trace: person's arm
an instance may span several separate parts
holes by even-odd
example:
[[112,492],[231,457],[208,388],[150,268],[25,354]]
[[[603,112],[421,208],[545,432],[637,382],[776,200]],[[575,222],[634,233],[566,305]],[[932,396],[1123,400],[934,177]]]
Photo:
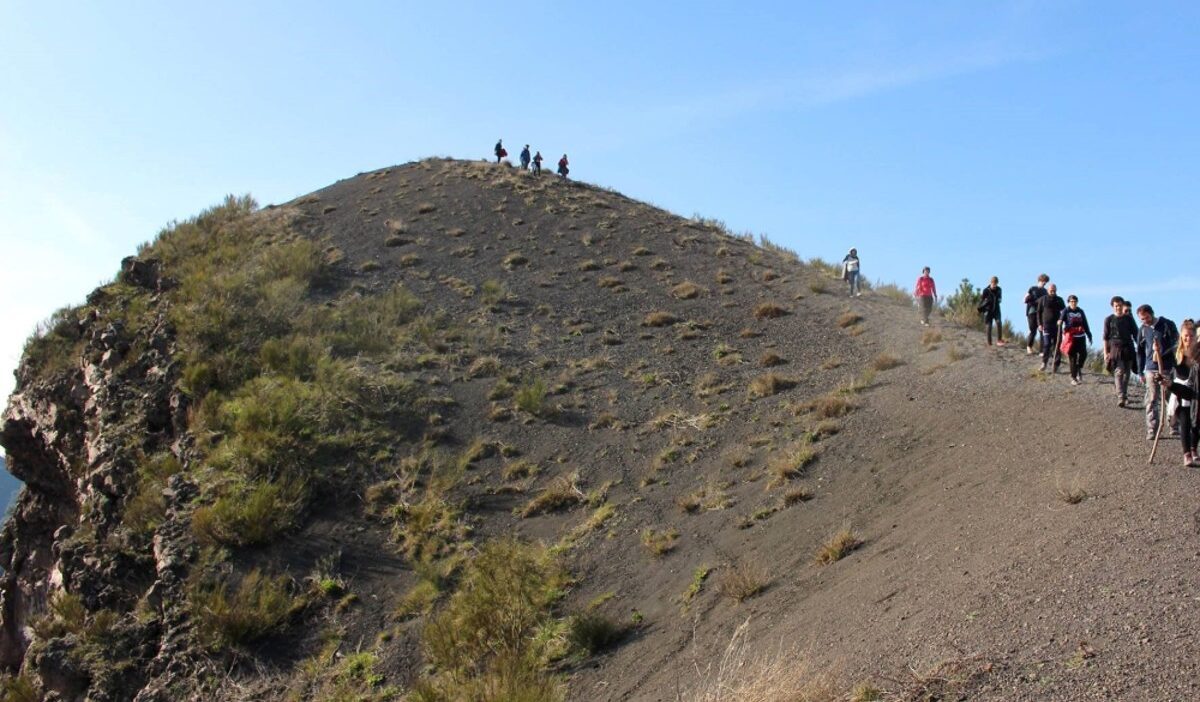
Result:
[[1080,311],[1083,323],[1083,327],[1089,344],[1093,343],[1093,335],[1090,329],[1089,323],[1087,319],[1086,313],[1081,310]]
[[935,281],[930,277],[930,286],[933,298],[936,301],[938,297]]
[[1145,373],[1146,360],[1145,345],[1145,327],[1142,327],[1138,332],[1135,340],[1136,344],[1136,355],[1137,371],[1139,376]]

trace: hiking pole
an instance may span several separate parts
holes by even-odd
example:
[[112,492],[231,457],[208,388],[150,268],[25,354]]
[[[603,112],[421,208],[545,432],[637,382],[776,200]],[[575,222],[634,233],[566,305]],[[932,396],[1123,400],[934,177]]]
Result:
[[[1158,389],[1159,397],[1159,408],[1160,418],[1152,446],[1152,450],[1148,460],[1148,464],[1153,462],[1162,431],[1166,421],[1166,388],[1160,384]],[[1160,348],[1156,339],[1153,348],[1154,361],[1160,375],[1162,370]]]

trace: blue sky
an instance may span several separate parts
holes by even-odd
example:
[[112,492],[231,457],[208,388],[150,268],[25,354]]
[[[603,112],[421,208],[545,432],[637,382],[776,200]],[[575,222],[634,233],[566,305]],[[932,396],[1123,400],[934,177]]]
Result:
[[1014,2],[704,3],[407,3],[207,2],[32,3],[0,0],[0,311],[0,392],[7,394],[22,342],[37,321],[113,276],[121,259],[171,220],[187,217],[233,193],[251,193],[264,204],[285,201],[356,173],[432,155],[482,159],[501,136],[514,154],[526,142],[553,160],[568,151],[574,175],[678,212],[720,218],[735,230],[760,233],[807,256],[836,260],[857,245],[867,277],[910,285],[922,265],[931,265],[942,290],[997,274],[1006,291],[1005,314],[1021,322],[1020,296],[1038,272],[1047,272],[1099,322],[1111,294],[1125,294],[1175,319],[1200,315],[1196,194],[1200,185],[1200,90],[1200,6],[1193,3]]

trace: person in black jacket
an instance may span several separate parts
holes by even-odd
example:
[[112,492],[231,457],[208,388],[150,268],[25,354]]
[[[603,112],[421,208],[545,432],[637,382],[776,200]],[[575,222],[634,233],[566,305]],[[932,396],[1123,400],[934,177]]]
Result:
[[1046,370],[1050,357],[1054,356],[1053,372],[1057,372],[1061,362],[1061,357],[1057,354],[1059,323],[1061,314],[1066,307],[1066,302],[1056,294],[1056,285],[1050,283],[1046,289],[1045,294],[1038,299],[1036,307],[1037,318],[1039,322],[1043,338],[1043,349],[1041,370]]
[[1068,354],[1072,385],[1079,385],[1082,380],[1082,370],[1087,354],[1087,348],[1093,337],[1084,311],[1078,307],[1078,299],[1074,294],[1067,297],[1068,306],[1061,314],[1060,320],[1061,334],[1071,339]]
[[[1046,295],[1046,285],[1049,281],[1048,274],[1039,274],[1036,285],[1030,287],[1024,299],[1029,332],[1027,344],[1027,355],[1034,355],[1034,342],[1041,327],[1037,307],[1039,300]],[[1043,335],[1043,345],[1045,340]]]
[[1177,425],[1184,452],[1184,465],[1188,467],[1200,467],[1200,456],[1197,451],[1200,446],[1200,411],[1200,346],[1197,342],[1196,327],[1194,320],[1185,319],[1180,327],[1179,341],[1172,371],[1163,374],[1161,381],[1166,391],[1173,396],[1170,403],[1174,410],[1172,418]]
[[992,345],[992,326],[994,322],[996,329],[996,346],[1004,346],[1001,316],[1001,304],[1002,292],[997,277],[993,276],[990,280],[989,286],[983,289],[978,309],[984,315],[988,346]]
[[1113,375],[1117,394],[1119,407],[1126,407],[1129,379],[1137,364],[1136,347],[1137,326],[1129,312],[1130,304],[1119,296],[1114,296],[1111,301],[1113,313],[1104,320],[1103,347],[1106,366]]
[[1164,317],[1156,317],[1152,307],[1146,303],[1137,308],[1137,314],[1142,323],[1137,338],[1137,353],[1138,371],[1145,379],[1145,401],[1147,440],[1154,440],[1158,433],[1161,405],[1161,398],[1156,381],[1160,375],[1166,374],[1173,370],[1179,334],[1174,322]]

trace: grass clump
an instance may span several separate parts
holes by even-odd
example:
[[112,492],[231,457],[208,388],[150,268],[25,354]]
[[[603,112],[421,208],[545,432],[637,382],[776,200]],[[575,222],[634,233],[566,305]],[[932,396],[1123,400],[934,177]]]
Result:
[[660,327],[669,326],[675,324],[679,321],[678,317],[666,311],[657,311],[646,314],[642,322],[642,326],[651,327]]
[[816,459],[816,452],[808,442],[800,442],[789,447],[780,452],[771,459],[768,464],[768,469],[771,479],[768,486],[773,487],[783,484],[801,475],[805,468]]
[[775,353],[776,352],[767,351],[759,358],[759,365],[762,367],[774,367],[787,364],[787,360]]
[[789,314],[788,309],[777,303],[773,302],[764,302],[755,306],[753,313],[754,319],[775,319]]
[[818,551],[814,560],[821,565],[827,565],[840,560],[864,543],[851,528],[845,527],[834,534]]
[[696,568],[691,581],[681,597],[682,603],[686,606],[701,592],[706,581],[713,569],[705,565]]
[[566,637],[571,648],[587,655],[595,655],[613,647],[623,639],[628,631],[627,627],[598,612],[586,612],[570,617]]
[[771,396],[795,387],[798,381],[785,377],[775,373],[768,373],[754,378],[749,385],[748,391],[751,397],[756,398],[763,398]]
[[881,352],[874,357],[871,362],[871,368],[877,371],[886,371],[900,366],[904,364],[903,360],[893,355],[886,352]]
[[241,546],[269,543],[279,534],[298,526],[300,512],[307,499],[307,491],[304,484],[294,480],[278,481],[254,481],[229,488],[211,504],[197,507],[192,516],[192,531],[202,543]]
[[246,574],[236,586],[224,580],[208,582],[197,581],[190,586],[188,595],[190,608],[200,641],[209,649],[220,650],[250,642],[277,630],[303,603],[292,594],[291,580],[286,576],[268,576],[256,569]]
[[560,476],[554,480],[521,508],[517,512],[518,516],[526,518],[564,509],[571,507],[580,503],[584,500],[584,496],[578,485],[578,474],[573,474],[569,476]]
[[703,293],[704,289],[694,283],[687,280],[672,287],[671,292],[672,296],[678,299],[687,300],[693,299],[698,297]]
[[721,570],[717,586],[718,592],[724,597],[740,603],[764,591],[769,583],[769,578],[764,568],[760,565],[747,561],[741,561],[731,564]]
[[548,390],[544,381],[538,378],[523,384],[516,392],[514,398],[517,408],[533,416],[544,417],[553,413],[547,398]]
[[1078,476],[1075,476],[1069,483],[1065,483],[1060,477],[1056,482],[1056,493],[1059,499],[1064,503],[1073,505],[1078,504],[1086,500],[1089,495],[1083,487]]
[[843,328],[847,328],[857,324],[863,320],[862,316],[856,313],[849,311],[843,311],[836,320],[837,325]]
[[646,528],[641,533],[641,541],[644,547],[653,555],[657,557],[663,556],[676,548],[679,536],[679,532],[675,529],[671,529],[664,531],[657,531],[651,528]]

